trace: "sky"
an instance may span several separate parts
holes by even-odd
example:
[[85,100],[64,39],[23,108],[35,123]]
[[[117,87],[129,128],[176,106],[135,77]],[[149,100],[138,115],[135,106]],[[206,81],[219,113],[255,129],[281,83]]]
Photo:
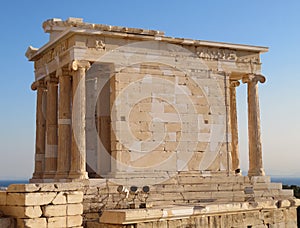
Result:
[[[35,114],[36,92],[30,90],[30,86],[34,78],[33,63],[28,62],[24,54],[28,46],[41,47],[48,41],[48,34],[44,33],[42,26],[43,21],[52,18],[60,18],[64,20],[70,17],[84,18],[84,22],[161,30],[165,32],[167,36],[182,37],[195,39],[265,46],[270,48],[269,52],[262,55],[262,71],[267,79],[266,83],[259,85],[264,166],[267,175],[296,176],[300,177],[300,122],[299,118],[300,110],[300,68],[300,44],[300,1],[258,0],[247,1],[233,0],[188,0],[184,1],[176,0],[138,0],[119,1],[115,0],[92,0],[81,1],[77,0],[25,1],[10,0],[0,2],[0,26],[1,30],[0,43],[0,81],[0,179],[27,179],[31,177],[33,170],[35,135]],[[238,110],[240,151],[242,170],[247,171],[248,167],[247,122],[247,99],[246,86],[242,85],[237,89],[238,97]]]

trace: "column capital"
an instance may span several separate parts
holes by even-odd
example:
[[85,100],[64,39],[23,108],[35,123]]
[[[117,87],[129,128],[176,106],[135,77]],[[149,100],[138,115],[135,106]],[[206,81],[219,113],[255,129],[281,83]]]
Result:
[[34,91],[38,89],[39,88],[46,88],[46,86],[43,80],[38,80],[40,81],[36,81],[31,84],[31,89]]
[[59,82],[57,77],[49,76],[48,75],[45,79],[45,83],[47,84],[49,83],[53,84],[51,83],[55,84],[59,84],[57,83]]
[[257,83],[258,81],[262,83],[263,83],[267,80],[266,79],[263,75],[257,74],[248,74],[242,77],[242,82],[245,83],[253,82]]
[[77,71],[78,69],[83,68],[86,70],[91,66],[89,61],[78,60],[74,60],[70,65],[70,67],[73,71]]
[[230,87],[233,88],[238,87],[240,84],[241,83],[237,80],[231,80],[230,83]]

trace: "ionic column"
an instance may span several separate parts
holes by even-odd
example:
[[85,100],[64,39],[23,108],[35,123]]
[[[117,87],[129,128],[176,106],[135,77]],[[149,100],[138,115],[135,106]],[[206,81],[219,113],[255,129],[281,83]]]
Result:
[[72,116],[72,141],[71,164],[71,168],[70,172],[69,177],[73,179],[83,179],[88,178],[86,170],[86,135],[85,128],[86,102],[85,79],[85,75],[86,71],[90,66],[89,62],[85,61],[74,61],[71,67],[74,72],[72,80],[73,97]]
[[262,156],[261,134],[260,129],[260,111],[259,107],[258,86],[258,82],[265,83],[265,77],[259,75],[250,74],[242,78],[243,83],[247,83],[248,99],[248,126],[249,148],[249,167],[248,176],[261,176],[265,175],[263,167]]
[[44,110],[43,108],[45,100],[45,85],[43,81],[42,80],[40,81],[35,82],[31,85],[32,90],[37,90],[37,94],[36,115],[36,134],[35,155],[35,164],[34,171],[32,179],[42,179],[43,177],[44,168],[45,150],[45,135],[46,123]]
[[49,77],[46,79],[47,89],[47,100],[46,123],[46,140],[45,163],[45,168],[44,179],[53,179],[55,176],[57,168],[57,146],[58,142],[57,127],[57,109],[58,87],[58,82],[57,78],[53,77]]
[[64,69],[57,71],[59,82],[59,108],[58,131],[58,151],[57,166],[57,170],[56,179],[64,179],[68,178],[69,173],[70,169],[71,149],[71,104],[72,90],[71,77],[70,72]]
[[237,116],[236,97],[236,86],[237,88],[240,84],[240,82],[236,80],[234,80],[230,82],[230,115],[231,129],[232,141],[231,139],[232,157],[232,170],[237,171],[235,172],[240,171],[240,167],[238,141],[238,127]]

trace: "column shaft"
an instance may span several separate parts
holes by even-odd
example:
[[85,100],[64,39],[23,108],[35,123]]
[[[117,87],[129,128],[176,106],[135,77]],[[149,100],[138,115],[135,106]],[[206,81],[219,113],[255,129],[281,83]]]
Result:
[[57,108],[58,88],[57,79],[55,78],[50,77],[47,82],[47,98],[46,131],[46,141],[45,164],[45,169],[44,178],[47,179],[53,179],[55,176],[57,168],[57,146],[58,142],[57,127]]
[[230,115],[231,131],[232,139],[231,143],[232,153],[232,170],[237,171],[239,168],[240,170],[239,152],[238,143],[238,127],[237,116],[236,97],[236,87],[239,86],[240,83],[237,81],[231,81],[230,88]]
[[73,179],[83,179],[87,178],[86,165],[86,137],[85,126],[86,104],[85,77],[86,70],[89,66],[89,62],[83,62],[85,63],[74,61],[72,65],[72,68],[74,71],[72,83],[73,95],[72,118],[72,141],[71,164],[71,168],[70,172],[69,177]]
[[57,172],[56,179],[64,179],[68,178],[68,175],[70,170],[71,148],[71,92],[72,94],[71,76],[65,73],[68,72],[62,71],[63,72],[59,77],[59,108],[58,131],[58,155],[57,168]]
[[265,82],[265,77],[258,75],[249,75],[243,79],[243,83],[247,83],[248,99],[248,126],[249,148],[249,167],[248,176],[262,176],[265,174],[263,169],[262,154],[261,134],[260,129],[260,111],[259,107],[258,86],[258,80],[262,83]]
[[37,89],[37,94],[36,115],[36,135],[35,156],[35,166],[33,175],[32,179],[42,179],[44,170],[45,148],[45,130],[46,124],[45,115],[43,107],[45,102],[44,98],[45,96],[45,87],[43,81],[38,81],[40,82],[35,82],[32,87],[33,90]]

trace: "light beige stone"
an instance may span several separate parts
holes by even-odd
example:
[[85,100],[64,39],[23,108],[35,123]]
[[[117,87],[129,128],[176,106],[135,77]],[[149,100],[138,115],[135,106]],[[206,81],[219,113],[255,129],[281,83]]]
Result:
[[46,218],[35,218],[33,219],[17,219],[17,227],[20,228],[47,228],[47,223]]
[[68,204],[67,207],[67,213],[68,217],[70,215],[81,215],[83,212],[83,204],[81,203],[77,203],[79,204]]
[[297,198],[292,200],[296,203],[293,204],[296,206],[300,206],[300,199]]
[[18,184],[13,184],[8,187],[7,192],[23,193],[24,192],[49,192],[68,191],[75,191],[81,189],[82,189],[83,183],[81,182],[74,182],[70,183],[66,182],[64,183],[46,183]]
[[50,228],[65,227],[66,227],[66,225],[67,217],[65,216],[61,217],[53,217],[47,218],[47,227]]
[[290,207],[291,206],[291,202],[288,200],[280,200],[280,202],[279,200],[277,204],[279,208],[280,207],[284,207],[282,208],[286,207]]
[[38,218],[42,215],[42,211],[40,207],[41,206],[2,206],[0,209],[2,211],[7,215],[9,215],[18,218]]
[[7,191],[8,192],[35,192],[39,190],[40,189],[38,184],[12,184],[8,186]]
[[73,216],[67,216],[67,227],[72,227],[81,226],[82,224],[82,216],[80,215],[77,215]]
[[[76,191],[82,189],[83,185],[84,185],[83,182],[75,182],[71,183],[56,183],[54,184],[55,190],[53,191]],[[48,190],[51,191],[53,190]]]
[[0,207],[2,205],[6,205],[7,199],[7,192],[5,191],[0,191]]
[[79,191],[74,191],[67,194],[67,203],[70,204],[77,203],[81,203],[83,199],[83,192]]
[[53,204],[66,204],[67,202],[66,197],[67,199],[67,194],[69,193],[65,192],[59,192],[52,201]]
[[43,214],[43,216],[48,217],[55,217],[66,216],[67,214],[67,205],[46,205],[48,206],[43,206],[42,208]]
[[43,193],[38,192],[36,193],[8,193],[7,196],[7,205],[18,205],[23,206],[46,205],[50,203],[55,198],[56,194],[57,193],[49,192],[41,192]]

